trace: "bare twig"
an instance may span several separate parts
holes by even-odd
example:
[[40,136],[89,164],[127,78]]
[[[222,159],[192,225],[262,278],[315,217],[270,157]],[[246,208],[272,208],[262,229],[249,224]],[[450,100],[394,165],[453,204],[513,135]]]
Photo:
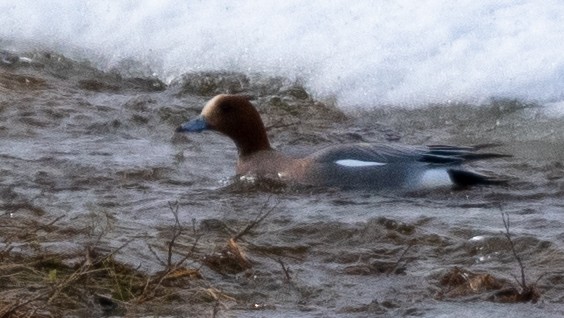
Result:
[[131,238],[121,245],[121,246],[114,250],[110,253],[99,260],[94,262],[92,265],[96,265],[102,263],[107,260],[114,256],[114,255],[127,246],[133,241],[135,240],[135,238]]
[[[183,256],[180,260],[173,262],[172,258],[175,253],[175,247],[177,239],[183,234],[183,229],[179,219],[179,203],[177,202],[169,202],[169,208],[173,215],[175,222],[173,226],[171,239],[167,243],[167,257],[166,262],[162,259],[152,247],[151,245],[148,245],[150,251],[163,266],[165,266],[165,270],[154,277],[148,279],[144,285],[143,290],[137,300],[139,302],[154,298],[155,298],[154,294],[162,285],[165,280],[185,263],[193,254],[202,235],[197,235],[193,244],[189,252]],[[195,234],[196,232],[196,223],[195,219],[192,219],[192,227]]]
[[197,223],[195,218],[192,218],[192,230],[195,235],[197,232],[197,227],[196,225]]
[[519,265],[521,273],[521,280],[520,284],[521,288],[526,289],[527,287],[524,266],[521,259],[516,250],[515,245],[511,237],[510,230],[510,223],[509,216],[507,212],[502,212],[502,218],[505,229],[505,233],[504,234],[508,241],[510,245],[513,254]]
[[287,282],[289,282],[291,281],[291,277],[289,273],[289,269],[284,263],[281,258],[278,258],[277,261],[281,266],[286,278]]
[[[174,216],[175,222],[173,228],[172,235],[171,239],[167,243],[167,258],[165,262],[153,248],[150,244],[147,244],[150,251],[155,257],[161,265],[167,267],[166,273],[171,272],[181,266],[185,262],[193,255],[199,241],[202,235],[196,235],[195,240],[189,252],[183,256],[183,258],[173,264],[172,258],[175,253],[174,248],[176,244],[177,239],[183,234],[183,229],[181,224],[179,220],[178,212],[179,206],[178,202],[169,202],[169,208]],[[192,229],[195,235],[197,233],[196,224],[196,220],[192,218]]]
[[169,207],[174,217],[175,221],[175,223],[173,229],[173,234],[171,239],[168,244],[168,251],[167,264],[168,268],[173,267],[172,258],[173,252],[173,248],[175,244],[176,239],[182,234],[182,228],[179,220],[178,213],[179,205],[178,201],[174,202],[169,202]]
[[242,237],[247,234],[267,217],[277,208],[279,203],[278,202],[269,209],[267,211],[267,207],[269,203],[270,199],[270,197],[261,208],[259,213],[255,219],[254,221],[249,224],[241,231],[232,238],[235,241],[239,240]]
[[64,280],[57,284],[49,296],[47,303],[47,304],[51,304],[59,295],[63,290],[63,289],[67,287],[84,275],[85,273],[89,271],[91,265],[90,265],[85,262],[83,265],[69,276],[64,279]]
[[218,298],[215,302],[213,309],[212,316],[214,318],[216,318],[220,310],[220,306],[221,304],[219,299]]
[[33,302],[37,301],[41,298],[45,296],[44,294],[37,294],[36,296],[29,299],[21,302],[19,301],[15,304],[10,307],[6,310],[2,312],[0,312],[0,318],[8,318],[13,317],[17,310]]
[[[168,249],[167,264],[166,266],[170,269],[175,269],[179,267],[187,260],[192,256],[202,235],[196,235],[195,240],[188,254],[184,255],[182,259],[181,259],[175,263],[172,262],[172,256],[174,253],[174,246],[179,236],[183,233],[183,229],[179,220],[178,212],[179,208],[179,204],[177,201],[173,203],[169,201],[169,207],[174,216],[175,222],[173,229],[173,233],[171,239],[168,243]],[[192,222],[192,229],[195,235],[197,232],[196,225],[196,221],[193,217]]]
[[395,272],[401,262],[404,258],[404,257],[411,248],[415,243],[415,240],[411,240],[408,245],[404,250],[392,268],[391,267],[387,274],[391,274]]
[[148,247],[150,252],[152,253],[161,265],[166,267],[166,262],[160,258],[160,256],[158,255],[150,244],[147,244]]
[[67,215],[62,215],[58,217],[52,221],[47,224],[41,227],[46,228],[52,226],[54,224],[66,216]]
[[195,240],[188,254],[185,255],[182,259],[177,262],[176,261],[175,267],[179,267],[186,261],[191,257],[192,257],[194,253],[198,243],[202,235],[197,235],[199,236],[196,236]]

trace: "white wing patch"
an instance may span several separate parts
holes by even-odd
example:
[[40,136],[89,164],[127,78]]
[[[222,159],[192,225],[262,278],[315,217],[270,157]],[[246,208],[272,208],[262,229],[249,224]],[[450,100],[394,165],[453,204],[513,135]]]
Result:
[[420,180],[420,185],[424,187],[436,187],[443,186],[452,185],[452,182],[446,170],[444,169],[432,169],[424,172]]
[[358,167],[377,166],[382,166],[386,164],[386,163],[377,162],[365,161],[350,159],[343,159],[335,161],[335,163],[342,166],[351,167]]

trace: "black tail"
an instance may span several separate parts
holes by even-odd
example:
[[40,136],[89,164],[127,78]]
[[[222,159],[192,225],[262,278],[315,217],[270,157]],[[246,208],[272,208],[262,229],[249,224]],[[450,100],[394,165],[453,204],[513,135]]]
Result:
[[428,145],[429,151],[423,155],[420,161],[425,162],[438,164],[461,163],[466,161],[470,161],[488,159],[496,158],[511,157],[511,155],[487,152],[485,153],[476,152],[479,150],[499,146],[498,144],[483,144],[469,147],[464,147],[444,145]]
[[512,157],[512,155],[503,154],[495,153],[469,153],[464,155],[461,157],[468,161],[477,160],[488,159],[497,158]]
[[448,169],[447,172],[452,182],[456,185],[462,187],[467,187],[477,185],[503,185],[508,183],[508,180],[491,177],[470,171],[453,169]]

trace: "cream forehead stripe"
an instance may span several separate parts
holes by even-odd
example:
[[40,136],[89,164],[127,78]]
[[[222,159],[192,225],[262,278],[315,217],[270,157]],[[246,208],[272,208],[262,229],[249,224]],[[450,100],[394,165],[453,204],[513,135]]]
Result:
[[377,162],[365,161],[350,159],[343,159],[335,161],[335,163],[342,166],[353,167],[357,167],[376,166],[381,166],[385,165],[385,163]]
[[207,116],[211,113],[213,108],[217,102],[218,99],[222,97],[222,95],[217,95],[206,103],[202,110],[202,115]]

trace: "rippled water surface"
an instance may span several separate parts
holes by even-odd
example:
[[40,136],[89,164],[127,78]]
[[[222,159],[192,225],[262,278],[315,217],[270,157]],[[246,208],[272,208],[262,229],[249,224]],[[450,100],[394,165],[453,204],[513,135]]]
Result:
[[[432,317],[456,315],[466,317],[513,315],[555,317],[564,315],[564,233],[564,120],[547,114],[540,106],[509,99],[491,100],[487,105],[439,104],[417,109],[396,108],[341,112],[330,100],[314,100],[297,82],[254,74],[222,73],[191,73],[167,86],[154,78],[128,78],[99,70],[56,54],[28,53],[33,62],[22,61],[0,67],[0,219],[58,218],[71,227],[85,230],[43,244],[46,249],[67,252],[103,234],[100,245],[112,250],[132,241],[116,255],[119,259],[151,273],[161,266],[147,246],[161,244],[174,220],[169,203],[178,201],[180,223],[203,234],[197,246],[199,258],[209,254],[265,211],[273,210],[241,243],[254,266],[244,273],[222,275],[203,265],[203,277],[237,301],[222,312],[226,315],[250,317],[410,315]],[[459,190],[447,189],[414,193],[381,193],[303,188],[267,183],[233,180],[236,149],[226,137],[213,133],[174,135],[176,125],[198,113],[207,99],[222,91],[253,94],[275,148],[298,155],[330,144],[357,141],[418,144],[458,144],[501,143],[496,150],[514,156],[473,165],[473,169],[510,178],[510,185]],[[543,295],[537,304],[501,304],[471,298],[444,300],[438,298],[440,276],[455,266],[512,280],[511,274],[519,275],[519,267],[504,236],[501,212],[507,212],[511,221],[511,232],[531,283],[544,274],[537,284]],[[186,237],[180,244],[188,250],[194,241]],[[281,264],[287,267],[290,283]]]

